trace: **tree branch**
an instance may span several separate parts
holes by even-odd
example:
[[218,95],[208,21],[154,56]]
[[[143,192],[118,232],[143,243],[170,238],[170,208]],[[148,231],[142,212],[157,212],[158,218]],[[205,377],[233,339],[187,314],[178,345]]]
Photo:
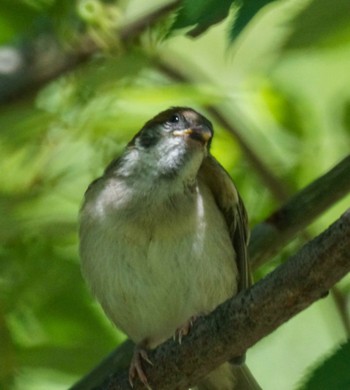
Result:
[[173,0],[170,2],[165,4],[141,18],[124,26],[122,30],[120,35],[122,40],[128,41],[140,35],[147,28],[151,26],[156,22],[169,13],[174,10],[180,5],[181,1],[179,0]]
[[[209,372],[232,357],[239,355],[295,315],[325,295],[330,288],[350,271],[350,209],[345,214],[323,233],[305,245],[302,249],[274,271],[249,289],[222,304],[208,316],[199,319],[189,335],[184,338],[181,345],[176,342],[169,340],[148,354],[154,366],[144,365],[151,387],[170,390],[187,388],[194,384]],[[127,370],[124,370],[105,380],[104,384],[96,387],[98,389],[129,389]],[[133,389],[145,389],[141,383],[136,382]],[[85,387],[74,386],[75,390]],[[93,388],[90,383],[88,388]]]
[[239,131],[225,116],[216,106],[207,106],[207,110],[211,113],[212,117],[233,135],[238,143],[246,158],[253,168],[255,172],[262,182],[269,190],[272,195],[280,204],[286,201],[288,198],[289,191],[286,185],[270,168],[248,142],[243,135],[243,130]]
[[[285,201],[288,197],[288,190],[284,184],[267,165],[254,150],[241,133],[231,122],[227,120],[224,114],[220,110],[220,109],[213,105],[206,105],[206,110],[217,122],[231,133],[245,155],[246,159],[277,201],[281,203]],[[156,58],[155,64],[160,71],[166,75],[172,80],[182,83],[193,83],[195,80],[191,80],[176,68],[166,62]]]
[[[25,45],[18,47],[6,47],[6,51],[0,52],[0,61],[4,61],[16,64],[11,71],[7,72],[5,76],[0,75],[0,104],[10,103],[17,99],[22,99],[28,95],[35,93],[45,84],[70,71],[89,60],[95,54],[101,49],[86,36],[81,37],[81,44],[73,50],[64,51],[57,41],[55,37],[46,32],[42,36],[38,36],[36,40],[25,42]],[[180,0],[172,0],[136,20],[122,26],[118,37],[116,33],[116,40],[120,40],[124,44],[128,43],[173,10],[179,5]],[[47,48],[46,52],[36,46],[42,48],[44,40]]]
[[350,156],[347,156],[331,170],[313,182],[295,195],[281,208],[275,212],[267,219],[255,227],[252,232],[249,248],[250,260],[254,269],[256,268],[273,255],[286,244],[294,238],[296,234],[304,229],[324,211],[350,192]]
[[[189,378],[194,382],[217,365],[242,352],[268,333],[319,298],[337,281],[350,270],[349,254],[350,250],[350,213],[349,211],[325,232],[305,246],[302,250],[264,279],[245,292],[220,307],[207,318],[198,321],[190,336],[185,339],[179,351],[177,345],[170,341],[152,353],[151,358],[156,367],[163,367],[158,370],[150,368],[149,373],[154,388],[174,388],[170,383],[180,383],[180,388],[190,385],[191,382],[181,383]],[[126,374],[122,377],[113,377],[111,389],[119,389],[128,388]],[[73,389],[93,388],[92,384],[89,380],[85,388],[82,382]],[[130,352],[130,346],[125,345],[121,355],[125,357],[125,349]],[[197,374],[191,374],[193,369],[200,366],[204,368],[197,369]],[[227,344],[232,342],[233,348],[226,348]],[[185,367],[178,363],[185,362]]]

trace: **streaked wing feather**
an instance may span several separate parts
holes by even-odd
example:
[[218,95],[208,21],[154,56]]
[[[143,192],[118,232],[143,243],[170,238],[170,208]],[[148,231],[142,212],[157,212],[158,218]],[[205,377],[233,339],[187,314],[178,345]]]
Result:
[[231,240],[237,256],[237,265],[239,272],[239,291],[248,288],[252,283],[251,274],[248,259],[247,247],[249,239],[249,231],[247,214],[242,200],[230,176],[226,171],[213,156],[209,155],[203,162],[199,174],[200,178],[207,183],[213,194],[219,208],[222,212],[225,218],[230,234]]

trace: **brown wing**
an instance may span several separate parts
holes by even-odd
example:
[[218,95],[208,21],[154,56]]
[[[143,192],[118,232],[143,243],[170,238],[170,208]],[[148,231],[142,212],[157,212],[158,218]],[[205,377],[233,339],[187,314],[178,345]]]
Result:
[[209,155],[203,162],[199,174],[202,180],[207,183],[213,194],[219,208],[222,212],[225,218],[229,231],[232,243],[236,253],[237,259],[236,259],[239,272],[239,287],[238,291],[248,288],[252,283],[250,269],[248,259],[247,247],[249,239],[249,233],[247,213],[241,198],[230,176],[226,171],[213,156]]

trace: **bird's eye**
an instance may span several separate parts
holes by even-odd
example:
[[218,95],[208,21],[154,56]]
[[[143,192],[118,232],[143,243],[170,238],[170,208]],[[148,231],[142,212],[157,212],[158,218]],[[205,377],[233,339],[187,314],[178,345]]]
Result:
[[177,123],[181,120],[180,119],[179,115],[175,114],[173,115],[169,118],[168,122],[173,123]]

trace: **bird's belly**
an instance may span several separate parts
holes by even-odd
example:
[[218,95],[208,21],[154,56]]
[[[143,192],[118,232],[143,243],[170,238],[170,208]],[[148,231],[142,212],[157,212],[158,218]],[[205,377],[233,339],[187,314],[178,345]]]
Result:
[[[147,340],[149,346],[153,347],[172,336],[177,328],[194,315],[206,314],[237,292],[237,269],[234,250],[229,235],[227,225],[208,188],[202,185],[191,198],[183,196],[176,204],[182,206],[174,210],[173,204],[150,211],[144,206],[145,215],[138,213],[134,219],[117,210],[115,216],[110,211],[99,218],[99,213],[91,213],[88,218],[81,223],[81,253],[83,274],[110,319],[136,343]],[[162,219],[155,219],[153,215],[162,215]]]
[[[213,310],[217,305],[236,293],[237,285],[237,270],[232,247],[227,234],[206,231],[204,237],[199,237],[199,231],[181,236],[165,237],[163,231],[159,236],[155,234],[147,244],[144,240],[137,241],[123,254],[120,249],[113,267],[115,271],[111,272],[112,267],[107,267],[104,277],[103,290],[100,298],[98,293],[99,287],[95,292],[109,317],[135,342],[146,340],[150,347],[154,347],[174,334],[175,330],[193,315],[206,314]],[[191,238],[192,233],[197,236]]]

